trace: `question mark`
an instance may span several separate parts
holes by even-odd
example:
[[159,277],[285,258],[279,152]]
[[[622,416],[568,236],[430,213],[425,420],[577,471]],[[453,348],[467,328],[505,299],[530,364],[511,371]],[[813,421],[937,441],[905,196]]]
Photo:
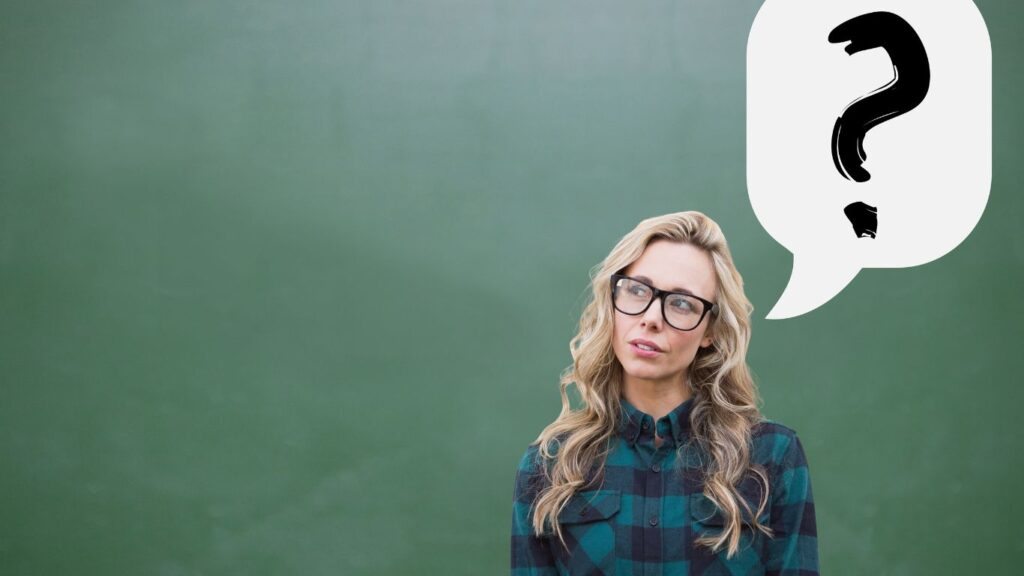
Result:
[[[866,158],[863,141],[868,130],[881,123],[910,111],[923,101],[929,89],[930,71],[927,53],[916,31],[901,16],[888,12],[872,12],[849,19],[833,29],[827,38],[830,43],[850,42],[844,49],[850,56],[861,51],[879,47],[885,49],[893,66],[894,78],[887,84],[847,105],[835,123],[831,143],[832,155],[836,168],[844,178],[863,183],[871,178],[862,165]],[[877,225],[877,209],[861,202],[846,205],[844,212],[851,223],[857,236],[874,238]]]

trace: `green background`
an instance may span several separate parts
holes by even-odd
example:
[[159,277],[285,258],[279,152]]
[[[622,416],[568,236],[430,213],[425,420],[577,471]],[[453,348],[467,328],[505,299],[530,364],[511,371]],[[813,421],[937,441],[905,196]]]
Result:
[[571,361],[568,346],[593,267],[640,218],[680,210],[703,210],[723,226],[756,311],[749,361],[762,388],[765,414],[798,430],[808,454],[817,504],[822,571],[829,574],[1013,574],[1024,559],[1024,452],[1021,440],[1024,249],[1021,196],[1024,119],[1021,113],[1023,4],[1006,0],[979,1],[993,47],[993,182],[987,210],[971,237],[944,258],[917,268],[865,270],[837,298],[810,314],[786,321],[763,320],[787,283],[792,256],[768,236],[753,215],[745,190],[745,45],[759,2],[514,0],[233,2],[64,2],[11,0],[0,13],[0,573],[31,574],[498,574],[507,572],[513,477],[524,448],[558,412],[557,375]]

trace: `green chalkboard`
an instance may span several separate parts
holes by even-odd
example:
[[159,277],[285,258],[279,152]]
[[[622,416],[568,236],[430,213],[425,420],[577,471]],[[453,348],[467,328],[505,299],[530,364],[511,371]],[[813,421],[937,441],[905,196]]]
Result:
[[507,571],[513,477],[524,448],[559,411],[557,385],[592,267],[642,217],[698,209],[722,225],[756,311],[750,358],[767,415],[798,430],[808,454],[816,498],[823,573],[834,574],[1013,574],[1024,559],[1023,439],[1019,427],[1024,266],[1020,95],[1023,5],[1007,0],[979,1],[993,41],[994,181],[987,211],[970,238],[946,257],[918,268],[864,270],[841,295],[811,314],[785,321],[763,320],[788,280],[792,257],[760,228],[745,189],[745,46],[759,2],[554,0],[61,2],[9,0],[0,9],[0,573],[14,575],[499,574]]

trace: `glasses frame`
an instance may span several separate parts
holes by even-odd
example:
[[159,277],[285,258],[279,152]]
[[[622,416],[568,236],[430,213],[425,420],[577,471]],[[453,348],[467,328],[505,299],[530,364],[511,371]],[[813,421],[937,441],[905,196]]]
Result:
[[[611,297],[614,309],[626,315],[635,316],[645,314],[655,299],[661,298],[661,308],[662,316],[666,324],[674,329],[682,331],[692,331],[699,327],[705,316],[709,314],[715,315],[718,307],[712,302],[690,293],[664,290],[659,289],[643,281],[621,274],[612,274],[611,279]],[[693,327],[686,329],[677,327],[668,320],[665,309],[666,296],[676,294],[695,299],[701,302],[703,306],[701,317]],[[645,286],[652,291],[652,297],[640,312],[633,313],[626,312],[617,307],[615,294],[616,284],[621,280],[629,280]]]

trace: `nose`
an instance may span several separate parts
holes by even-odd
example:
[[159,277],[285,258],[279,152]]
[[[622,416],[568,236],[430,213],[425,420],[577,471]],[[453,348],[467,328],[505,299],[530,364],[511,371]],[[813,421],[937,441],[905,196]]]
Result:
[[641,317],[644,323],[647,324],[660,325],[660,323],[663,319],[662,308],[662,296],[657,296],[651,303],[648,308]]

